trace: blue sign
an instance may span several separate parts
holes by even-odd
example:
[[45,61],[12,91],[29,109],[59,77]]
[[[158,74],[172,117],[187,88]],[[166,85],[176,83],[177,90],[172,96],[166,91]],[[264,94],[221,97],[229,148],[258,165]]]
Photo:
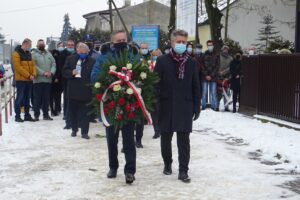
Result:
[[138,44],[139,46],[141,42],[142,43],[146,43],[148,46],[150,50],[154,50],[158,48],[159,30],[159,26],[157,25],[135,25],[133,26],[132,27],[132,40]]

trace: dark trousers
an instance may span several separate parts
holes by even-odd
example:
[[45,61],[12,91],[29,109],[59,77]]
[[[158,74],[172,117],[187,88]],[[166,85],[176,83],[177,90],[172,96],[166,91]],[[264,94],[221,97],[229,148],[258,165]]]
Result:
[[[188,168],[190,157],[190,138],[189,140],[190,133],[178,132],[177,133],[177,143],[179,159],[179,171],[182,172],[187,172],[189,168]],[[170,133],[162,132],[161,137],[161,152],[163,159],[165,165],[169,165],[173,162],[172,157],[172,141],[173,133]]]
[[90,108],[86,105],[90,102],[83,102],[71,99],[69,99],[69,107],[68,109],[71,122],[71,127],[73,132],[78,132],[78,128],[80,124],[81,130],[81,134],[84,135],[88,135],[89,129],[89,124],[90,118],[88,115]]
[[50,96],[51,88],[51,84],[49,83],[35,83],[34,85],[33,83],[34,101],[34,115],[35,117],[39,117],[40,115],[40,109],[42,108],[44,118],[45,117],[49,115],[49,112]]
[[[124,169],[124,173],[128,173],[135,174],[136,170],[136,150],[134,140],[134,125],[135,124],[131,123],[126,125],[120,130],[122,131],[123,147],[126,163]],[[114,126],[111,126],[106,128],[106,134],[108,149],[109,161],[109,165],[110,169],[112,169],[117,170],[119,166],[118,157],[118,147],[119,129],[116,133]]]
[[152,112],[151,113],[152,122],[154,129],[155,133],[160,135],[161,133],[161,131],[158,125],[158,108],[156,108],[156,110]]
[[20,110],[21,106],[24,106],[25,113],[25,117],[29,116],[30,115],[29,111],[30,107],[30,102],[32,87],[32,82],[28,81],[16,81],[16,91],[17,89],[16,95],[15,106],[15,110],[16,118],[19,118],[20,116]]
[[234,90],[233,91],[233,109],[236,110],[236,103],[239,102],[240,102],[240,91]]
[[65,84],[63,88],[63,97],[64,95],[63,107],[64,117],[68,116],[67,115],[68,102],[67,85]]
[[59,85],[58,83],[52,83],[51,90],[50,100],[50,104],[51,112],[55,114],[60,113],[62,109],[61,106],[61,101],[62,89]]
[[144,123],[137,123],[135,128],[136,132],[136,140],[137,142],[141,142],[143,135],[144,127]]

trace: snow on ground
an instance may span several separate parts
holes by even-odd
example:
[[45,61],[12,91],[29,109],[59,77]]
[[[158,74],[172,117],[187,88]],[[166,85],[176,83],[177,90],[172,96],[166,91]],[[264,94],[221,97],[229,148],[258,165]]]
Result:
[[[4,126],[4,133],[0,140],[0,200],[66,200],[135,199],[186,199],[209,200],[272,200],[285,198],[293,200],[300,199],[300,192],[296,193],[299,175],[295,166],[299,166],[299,150],[300,134],[296,131],[270,124],[265,124],[238,114],[234,115],[230,113],[217,113],[207,110],[202,113],[200,119],[194,124],[194,131],[191,137],[191,150],[190,175],[193,181],[189,184],[184,184],[177,180],[178,163],[177,159],[176,136],[173,141],[174,149],[173,175],[167,176],[162,174],[163,165],[160,153],[159,140],[152,140],[153,131],[151,127],[146,127],[143,140],[144,148],[137,150],[137,167],[136,180],[133,185],[126,185],[123,173],[124,157],[122,153],[119,154],[120,166],[117,179],[110,180],[106,178],[108,166],[106,141],[103,127],[99,124],[92,124],[90,132],[91,139],[87,141],[80,138],[70,138],[70,131],[63,130],[64,123],[60,117],[56,117],[54,121],[17,124],[10,120],[10,124]],[[277,153],[281,155],[282,159],[274,158]],[[289,173],[291,169],[294,169],[293,173]]]

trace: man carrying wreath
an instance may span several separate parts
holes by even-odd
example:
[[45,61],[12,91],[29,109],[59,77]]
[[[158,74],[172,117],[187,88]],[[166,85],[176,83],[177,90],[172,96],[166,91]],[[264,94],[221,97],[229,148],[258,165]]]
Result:
[[178,179],[184,182],[190,182],[190,179],[188,175],[188,168],[190,157],[190,141],[189,137],[192,130],[192,121],[197,120],[200,114],[200,91],[199,74],[194,60],[190,57],[186,51],[188,33],[183,30],[175,30],[171,35],[171,44],[170,53],[159,57],[157,60],[154,71],[158,73],[160,77],[160,82],[158,87],[159,99],[159,105],[158,124],[161,131],[161,152],[164,163],[164,168],[163,173],[166,175],[172,175],[172,147],[171,143],[173,135],[173,132],[177,132],[177,143],[179,158],[179,172]]
[[[108,150],[109,162],[109,171],[106,178],[116,178],[119,165],[118,158],[118,144],[119,132],[121,129],[123,141],[123,149],[125,156],[126,163],[124,169],[125,176],[125,180],[127,184],[131,184],[135,180],[136,164],[136,151],[134,137],[134,122],[130,122],[122,126],[119,131],[119,129],[112,125],[106,127],[106,134]],[[111,58],[115,59],[119,59],[120,55],[127,51],[128,51],[128,57],[133,58],[135,57],[129,47],[127,40],[127,36],[125,31],[120,30],[112,33],[110,47],[106,49],[106,52],[101,54],[98,58],[93,68],[91,76],[92,82],[95,83],[101,74],[104,64]],[[114,91],[120,91],[120,85],[115,85],[113,88]],[[108,106],[112,109],[116,106],[112,100]],[[114,71],[116,70],[116,66],[111,66],[111,70]],[[125,102],[117,102],[120,104]]]

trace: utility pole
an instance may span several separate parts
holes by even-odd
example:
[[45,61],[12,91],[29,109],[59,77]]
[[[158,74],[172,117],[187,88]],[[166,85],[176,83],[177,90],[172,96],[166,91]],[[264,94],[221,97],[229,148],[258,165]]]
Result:
[[300,0],[295,0],[297,1],[296,4],[296,21],[295,36],[295,52],[300,53]]
[[108,4],[109,2],[109,8],[110,22],[109,20],[110,26],[110,30],[112,34],[113,30],[113,23],[112,8],[112,2],[113,1],[109,0]]
[[120,14],[120,13],[114,1],[115,0],[110,0],[113,5],[114,6],[117,13],[124,28],[126,32],[128,37],[131,38],[130,34],[122,17]]
[[195,42],[196,44],[200,44],[199,33],[198,26],[199,12],[199,1],[197,0],[196,11],[196,35]]

